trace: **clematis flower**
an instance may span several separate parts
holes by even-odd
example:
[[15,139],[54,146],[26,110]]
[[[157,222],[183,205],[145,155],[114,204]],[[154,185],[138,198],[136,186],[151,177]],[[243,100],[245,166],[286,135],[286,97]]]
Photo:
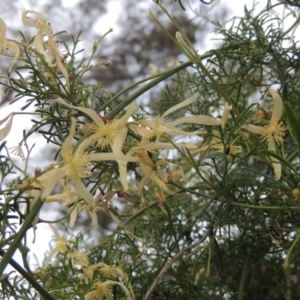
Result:
[[194,95],[179,104],[176,105],[167,110],[161,117],[159,116],[154,120],[140,120],[131,122],[130,127],[134,132],[143,137],[143,143],[145,143],[153,137],[157,136],[158,140],[163,134],[180,135],[193,135],[198,133],[196,132],[187,132],[176,127],[178,125],[183,123],[187,123],[188,119],[182,121],[178,121],[176,124],[172,122],[166,123],[166,117],[170,114],[184,107],[189,105],[193,102],[199,97],[199,93],[195,93]]
[[[47,20],[45,16],[40,13],[33,10],[27,10],[22,13],[22,20],[25,26],[35,27],[38,31],[34,39],[34,45],[37,51],[42,55],[49,66],[53,67],[57,67],[64,77],[68,86],[69,86],[69,78],[68,73],[66,69],[62,63],[62,58],[58,50],[56,40],[55,42],[52,28],[50,24]],[[44,42],[44,34],[47,38]],[[45,47],[49,51],[45,53]],[[33,17],[29,17],[28,15],[33,15]]]
[[[44,34],[50,39],[53,39],[53,32],[50,23],[48,23],[46,17],[40,13],[33,10],[27,10],[22,13],[22,20],[25,26],[35,27],[38,31],[34,39],[34,45],[38,52],[39,52],[43,55],[46,56],[45,52],[44,51],[44,42],[43,38]],[[28,14],[34,15],[36,17],[28,17]]]
[[72,140],[75,133],[76,122],[74,118],[72,118],[72,123],[70,132],[62,146],[61,150],[61,154],[63,161],[59,163],[59,167],[50,170],[51,177],[48,182],[42,194],[42,198],[45,199],[49,196],[57,183],[60,179],[64,178],[68,181],[70,180],[79,196],[93,209],[95,205],[95,202],[93,197],[82,182],[82,178],[86,178],[92,175],[87,166],[93,161],[98,161],[117,160],[128,162],[135,162],[139,159],[132,157],[126,157],[124,154],[120,155],[112,153],[87,153],[86,148],[89,146],[90,142],[87,138],[73,151]]
[[[273,99],[274,104],[273,109],[272,116],[269,125],[265,126],[258,126],[249,124],[243,127],[244,128],[252,133],[261,135],[263,141],[267,141],[268,145],[268,150],[276,153],[276,143],[279,144],[283,143],[284,139],[284,134],[285,128],[280,120],[282,115],[283,108],[282,99],[276,91],[269,87],[269,91]],[[275,175],[275,180],[279,180],[281,176],[281,165],[277,158],[272,157],[272,164],[274,169]]]
[[113,285],[118,285],[122,288],[125,293],[127,300],[134,300],[135,298],[131,285],[128,281],[127,275],[121,269],[117,267],[113,267],[103,263],[99,263],[97,264],[91,265],[83,269],[84,271],[81,277],[86,283],[94,277],[94,274],[97,270],[101,274],[108,277],[115,277],[120,276],[128,283],[128,288],[122,283],[118,281],[111,280],[101,281],[96,281],[92,286],[92,290],[85,295],[85,300],[100,299],[98,300],[105,299],[113,299],[111,295]]
[[79,265],[83,267],[87,267],[89,264],[89,259],[85,252],[75,251],[67,253],[67,258],[70,259],[71,259],[73,265]]
[[44,263],[44,268],[46,268],[50,262],[55,253],[64,253],[68,251],[68,243],[71,241],[65,239],[61,237],[57,229],[53,225],[49,224],[55,236],[57,242],[56,245],[50,252],[47,256],[47,258]]
[[144,176],[141,181],[138,188],[139,193],[142,194],[142,191],[147,181],[150,180],[154,182],[158,187],[164,191],[169,191],[168,186],[167,188],[166,183],[170,182],[172,180],[172,176],[162,170],[161,170],[157,168],[161,165],[166,165],[167,163],[166,161],[162,160],[157,161],[155,164],[153,162],[145,151],[140,151],[136,154],[139,159],[139,165],[141,169],[144,174]]
[[[135,106],[135,102],[129,105],[126,112],[122,118],[118,119],[109,120],[105,120],[106,117],[102,118],[93,110],[88,108],[80,107],[73,106],[68,104],[61,99],[59,99],[60,102],[69,107],[78,110],[82,112],[93,120],[93,124],[90,126],[91,136],[86,139],[85,143],[92,145],[94,144],[101,149],[110,148],[114,154],[119,155],[123,155],[122,148],[127,136],[128,126],[128,120],[133,113]],[[127,173],[127,161],[123,160],[117,160],[119,168],[120,178],[124,190],[128,190],[128,185],[126,177]]]
[[199,97],[199,93],[197,92],[189,98],[167,110],[161,117],[159,116],[154,120],[140,120],[131,122],[130,128],[134,131],[139,135],[143,136],[142,142],[145,143],[153,137],[156,136],[159,141],[161,136],[165,134],[176,135],[194,135],[200,133],[199,131],[187,132],[177,127],[178,125],[187,124],[191,124],[206,125],[215,126],[222,125],[224,128],[225,123],[229,116],[229,111],[231,110],[231,106],[226,105],[223,114],[222,119],[219,121],[209,116],[204,115],[200,115],[183,117],[171,122],[166,122],[167,116],[176,111],[184,107],[189,105],[193,102]]
[[20,49],[18,45],[14,42],[9,40],[10,39],[5,38],[7,28],[5,23],[1,17],[0,19],[0,52],[2,52],[8,49],[14,53],[14,56],[13,61],[8,71],[11,72],[11,70],[13,66],[17,60],[20,55]]

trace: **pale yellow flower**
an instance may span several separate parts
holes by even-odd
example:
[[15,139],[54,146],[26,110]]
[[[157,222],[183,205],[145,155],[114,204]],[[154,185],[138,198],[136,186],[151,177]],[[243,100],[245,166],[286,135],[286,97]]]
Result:
[[98,281],[94,283],[92,287],[92,290],[86,294],[85,299],[86,300],[101,300],[105,299],[109,300],[113,300],[112,294],[111,296],[113,282],[109,281],[104,282]]
[[[75,134],[76,122],[74,118],[72,118],[72,123],[69,135],[68,136],[62,146],[61,150],[61,154],[63,161],[59,163],[59,167],[53,169],[47,172],[51,173],[51,177],[47,183],[43,192],[42,197],[45,200],[50,194],[55,186],[61,179],[66,177],[67,181],[71,181],[77,193],[90,207],[90,213],[93,220],[94,218],[95,212],[94,208],[95,204],[94,198],[84,185],[81,179],[91,176],[91,172],[88,168],[89,164],[94,161],[105,161],[112,160],[128,162],[135,162],[139,159],[132,157],[126,156],[122,154],[106,153],[87,153],[86,148],[90,145],[90,141],[85,138],[74,151],[72,141]],[[96,223],[94,219],[94,224]]]
[[71,259],[73,265],[79,265],[83,267],[87,267],[89,264],[89,259],[86,253],[78,251],[68,252],[67,257],[69,259]]
[[85,299],[86,300],[101,300],[105,299],[109,300],[113,300],[113,298],[111,294],[112,290],[112,285],[118,285],[122,288],[125,293],[126,297],[127,300],[134,300],[135,298],[133,294],[129,292],[129,291],[125,285],[119,282],[111,280],[108,280],[104,282],[99,281],[95,282],[92,286],[92,290],[86,294]]
[[[133,113],[135,106],[135,102],[129,105],[124,116],[119,119],[109,120],[105,120],[106,117],[102,118],[93,110],[88,108],[80,107],[73,106],[68,104],[60,98],[59,101],[69,107],[78,110],[82,112],[88,116],[93,120],[93,124],[89,127],[92,134],[85,141],[86,145],[90,144],[90,146],[94,144],[101,149],[110,148],[114,154],[119,155],[123,157],[122,149],[127,136],[128,126],[128,120]],[[122,159],[116,160],[119,167],[120,179],[124,190],[128,190],[127,175],[127,164],[128,160]]]
[[67,240],[66,240],[60,236],[57,229],[53,225],[49,224],[55,236],[57,242],[56,245],[50,252],[47,256],[47,258],[44,263],[44,267],[48,266],[49,263],[51,259],[56,252],[61,253],[65,253],[68,249],[68,245],[69,241]]
[[225,123],[229,116],[229,111],[231,110],[231,106],[225,105],[224,111],[221,120],[217,120],[212,117],[204,115],[199,115],[183,117],[171,122],[167,122],[167,116],[176,111],[191,104],[199,97],[199,93],[197,92],[189,98],[167,110],[161,117],[159,116],[154,120],[140,120],[131,122],[130,129],[134,130],[138,135],[143,136],[142,143],[145,143],[153,137],[156,136],[158,140],[165,134],[173,135],[188,136],[198,135],[201,131],[187,132],[177,127],[177,126],[185,124],[193,124],[215,126],[222,125],[220,126],[224,127]]
[[69,209],[70,217],[69,226],[74,227],[75,222],[77,218],[79,210],[79,203],[80,197],[76,192],[76,191],[72,189],[61,180],[59,182],[63,189],[63,192],[58,194],[54,194],[47,197],[45,201],[50,202],[63,201],[63,205],[68,207]]
[[97,265],[96,263],[97,269],[97,271],[102,275],[109,278],[115,278],[119,276],[124,277],[124,274],[121,268],[117,267],[115,267],[108,265],[104,263],[98,263]]
[[[27,26],[34,27],[38,30],[36,35],[34,39],[34,45],[37,51],[42,55],[49,66],[53,67],[57,67],[64,77],[69,88],[69,76],[67,70],[62,63],[63,58],[60,54],[58,50],[56,41],[54,39],[53,31],[51,25],[47,20],[45,16],[40,13],[33,10],[27,10],[22,13],[22,19],[23,23]],[[45,52],[45,48],[49,51]]]
[[[269,125],[265,126],[258,126],[249,124],[243,127],[244,128],[252,133],[261,135],[263,141],[267,141],[268,145],[268,150],[271,151],[276,152],[276,144],[282,144],[284,140],[285,128],[280,120],[282,115],[283,107],[282,100],[278,93],[270,87],[269,91],[272,96],[274,104],[273,109],[272,116]],[[281,165],[277,158],[272,157],[272,164],[274,169],[275,175],[275,180],[279,180],[281,176]]]
[[166,183],[168,183],[172,180],[172,176],[164,171],[159,169],[159,166],[167,164],[167,162],[163,160],[159,160],[154,164],[148,155],[146,151],[140,151],[136,154],[139,159],[139,165],[144,175],[141,181],[140,182],[138,189],[139,193],[142,193],[142,191],[147,181],[150,180],[154,182],[158,187],[164,191],[169,191],[168,186],[167,188]]
[[168,115],[184,107],[189,105],[193,102],[199,97],[199,93],[195,93],[191,97],[176,105],[167,110],[161,117],[159,116],[154,120],[142,120],[134,121],[130,123],[130,127],[134,132],[143,137],[142,143],[145,143],[153,137],[157,135],[158,141],[163,134],[178,135],[193,135],[198,133],[198,131],[192,132],[187,132],[175,126],[180,125],[186,123],[194,123],[189,121],[191,121],[193,117],[186,117],[179,119],[174,122],[167,122],[166,120]]
[[[53,32],[50,23],[48,23],[46,17],[40,13],[33,10],[27,10],[22,13],[22,20],[25,26],[35,27],[38,30],[36,35],[34,39],[34,45],[37,51],[41,53],[46,59],[48,57],[47,56],[44,50],[44,35],[46,35],[48,39],[53,39]],[[27,16],[32,14],[32,17]]]
[[91,145],[95,144],[98,148],[105,149],[110,148],[113,150],[114,148],[116,152],[120,153],[126,138],[128,128],[127,124],[129,119],[133,113],[135,107],[135,103],[133,103],[127,107],[126,112],[122,118],[118,119],[108,120],[104,117],[100,117],[98,113],[93,109],[71,105],[65,102],[63,99],[59,98],[58,101],[66,106],[82,112],[87,116],[92,119],[93,123],[89,128],[92,134],[87,138],[86,143],[89,143]]
[[[9,40],[10,39],[5,38],[7,28],[5,23],[1,17],[0,20],[0,52],[2,52],[8,49],[14,53],[14,56],[13,61],[8,71],[10,72],[13,66],[17,60],[20,55],[20,49],[18,45],[14,42]],[[1,104],[1,100],[0,102]]]

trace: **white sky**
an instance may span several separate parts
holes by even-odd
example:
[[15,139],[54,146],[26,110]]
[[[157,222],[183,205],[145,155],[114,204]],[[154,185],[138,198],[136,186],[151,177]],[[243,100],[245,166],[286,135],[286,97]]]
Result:
[[[32,230],[29,230],[28,239],[28,245],[31,250],[31,263],[34,265],[33,255],[36,255],[40,261],[43,259],[45,251],[49,249],[49,241],[53,233],[47,224],[38,224],[37,237],[35,244],[30,243],[33,239]],[[114,13],[109,13],[93,26],[101,27],[102,32],[106,32],[110,27],[114,28],[114,32],[118,32],[118,28],[116,28],[115,23],[121,10],[121,3],[125,0],[111,0],[109,3],[109,11]],[[31,120],[32,116],[17,116],[16,121],[13,125],[13,128],[10,134],[7,145],[10,147],[16,146],[21,139],[23,129],[29,129],[31,126]],[[214,8],[215,10],[220,9],[223,5],[227,5],[234,9],[233,16],[239,16],[243,15],[244,7],[245,4],[251,5],[252,1],[242,0],[234,1],[234,6],[232,5],[233,1],[231,0],[222,0],[218,6]],[[43,157],[44,153],[40,153],[40,144],[37,144],[33,153],[34,160],[38,162],[38,166],[42,168],[46,166],[47,162]],[[12,110],[18,110],[24,105],[24,101],[22,105],[18,101],[16,105],[10,106],[7,104],[1,106],[1,119],[5,116]],[[47,211],[43,210],[40,218],[50,220],[56,217],[55,211]],[[202,45],[201,52],[205,51],[211,48],[212,43],[208,41],[213,37],[211,35],[206,43],[200,43],[206,46],[206,50]],[[64,5],[69,8],[75,5],[79,1],[63,0]],[[259,12],[263,5],[260,3],[257,7]],[[198,9],[202,6],[199,1],[198,7],[193,7],[194,9]],[[20,256],[16,253],[15,259],[20,260]],[[21,160],[16,159],[18,164],[22,164]],[[260,1],[265,5],[266,1]],[[182,0],[182,4],[186,2]],[[31,140],[31,144],[35,141]],[[173,4],[178,6],[178,3]],[[17,126],[18,124],[22,126]]]

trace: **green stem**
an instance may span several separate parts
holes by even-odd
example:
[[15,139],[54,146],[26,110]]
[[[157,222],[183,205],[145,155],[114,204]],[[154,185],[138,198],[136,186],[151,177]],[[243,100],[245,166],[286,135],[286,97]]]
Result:
[[243,293],[246,280],[247,276],[248,264],[249,260],[247,257],[243,266],[243,269],[240,283],[239,288],[238,296],[238,300],[242,300],[243,298]]
[[36,202],[27,216],[22,226],[19,231],[16,235],[15,238],[6,252],[3,256],[3,257],[0,263],[0,274],[2,274],[4,270],[14,254],[16,250],[19,246],[21,243],[21,241],[25,235],[27,230],[32,226],[32,223],[39,212],[44,202],[39,198],[38,198]]
[[[42,286],[38,283],[34,277],[30,274],[21,266],[13,259],[12,258],[9,260],[9,264],[17,270],[32,286],[32,287],[36,289],[44,299],[49,300],[55,300]],[[0,249],[0,254],[3,258],[4,257],[6,253],[4,250]]]
[[[154,79],[149,83],[145,85],[136,91],[126,99],[123,101],[107,114],[108,119],[112,119],[120,112],[132,102],[141,95],[145,93],[148,90],[155,86],[159,83],[164,80],[183,69],[193,64],[194,63],[190,61],[185,63],[184,63],[179,66],[167,71],[158,77]],[[110,100],[110,102],[116,99],[120,94],[124,93],[124,90],[123,90]],[[131,88],[137,84],[135,83],[134,85],[130,86],[130,88]]]

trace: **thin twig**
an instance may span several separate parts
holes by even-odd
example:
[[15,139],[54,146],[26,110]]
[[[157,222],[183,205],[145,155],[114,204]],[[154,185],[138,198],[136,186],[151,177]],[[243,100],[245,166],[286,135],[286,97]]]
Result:
[[208,229],[203,236],[203,237],[194,243],[184,248],[175,255],[168,261],[165,264],[158,275],[154,280],[152,284],[148,290],[143,300],[148,300],[155,288],[159,283],[162,279],[166,271],[172,266],[174,262],[186,252],[194,248],[205,241],[205,240],[211,233],[213,229],[212,225],[210,225]]

